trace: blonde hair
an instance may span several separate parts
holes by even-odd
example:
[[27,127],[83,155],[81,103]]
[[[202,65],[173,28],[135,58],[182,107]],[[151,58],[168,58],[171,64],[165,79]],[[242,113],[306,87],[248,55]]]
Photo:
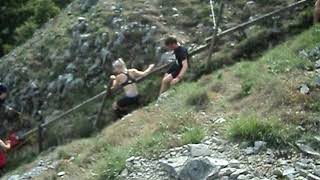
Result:
[[127,68],[125,63],[122,58],[120,58],[113,63],[113,67],[114,69],[118,69],[122,71],[123,72],[127,72]]

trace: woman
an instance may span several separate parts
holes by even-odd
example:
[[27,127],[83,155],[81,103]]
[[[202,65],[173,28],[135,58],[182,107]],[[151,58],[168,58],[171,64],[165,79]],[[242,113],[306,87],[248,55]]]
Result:
[[116,113],[119,118],[126,114],[127,114],[128,108],[130,106],[135,105],[139,105],[139,95],[137,87],[135,82],[137,78],[142,77],[146,75],[151,72],[151,71],[154,67],[154,64],[149,65],[149,67],[144,71],[140,71],[136,69],[127,69],[125,62],[120,58],[120,59],[116,60],[113,64],[114,71],[116,75],[113,75],[110,77],[113,81],[111,89],[113,89],[119,87],[123,87],[125,94],[125,96],[113,104],[113,109]]

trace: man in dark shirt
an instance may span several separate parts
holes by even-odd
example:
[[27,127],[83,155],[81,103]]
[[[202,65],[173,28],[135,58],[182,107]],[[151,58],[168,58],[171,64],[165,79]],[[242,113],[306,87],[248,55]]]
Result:
[[7,96],[7,92],[8,90],[6,86],[0,83],[0,105],[1,107],[4,103]]
[[166,91],[171,86],[176,84],[181,81],[188,68],[188,53],[187,49],[179,45],[177,39],[172,37],[170,37],[165,40],[165,44],[166,46],[169,50],[173,50],[176,58],[176,63],[173,64],[165,75],[162,81],[160,92],[160,95]]

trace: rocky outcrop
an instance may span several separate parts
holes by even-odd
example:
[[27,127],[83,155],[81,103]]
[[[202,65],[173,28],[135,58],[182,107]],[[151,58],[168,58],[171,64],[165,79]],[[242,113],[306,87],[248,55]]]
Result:
[[[133,179],[166,180],[172,179],[183,180],[211,180],[215,179],[232,180],[261,179],[277,179],[281,178],[290,179],[299,179],[303,180],[320,178],[319,174],[320,162],[312,157],[301,154],[291,154],[290,158],[285,158],[285,156],[279,155],[277,150],[270,149],[266,143],[262,141],[255,142],[253,147],[241,148],[236,144],[225,141],[216,136],[208,137],[200,144],[191,144],[171,149],[161,154],[159,159],[148,160],[141,157],[132,157],[127,160],[126,167],[120,177],[131,180]],[[252,149],[252,153],[248,153],[248,148]],[[309,148],[306,152],[310,152]]]

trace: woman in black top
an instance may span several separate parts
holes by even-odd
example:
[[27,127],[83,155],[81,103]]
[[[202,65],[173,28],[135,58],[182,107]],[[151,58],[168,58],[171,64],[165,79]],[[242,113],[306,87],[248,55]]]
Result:
[[139,102],[139,95],[137,87],[135,82],[137,78],[147,75],[153,69],[154,65],[154,64],[149,65],[149,67],[144,71],[140,71],[136,69],[127,69],[125,62],[121,59],[117,59],[113,64],[114,71],[116,75],[112,75],[110,78],[114,81],[113,82],[111,89],[113,89],[122,86],[124,90],[125,94],[125,96],[113,104],[113,108],[116,113],[119,117],[121,117],[127,113],[127,107],[133,105],[137,105]]

